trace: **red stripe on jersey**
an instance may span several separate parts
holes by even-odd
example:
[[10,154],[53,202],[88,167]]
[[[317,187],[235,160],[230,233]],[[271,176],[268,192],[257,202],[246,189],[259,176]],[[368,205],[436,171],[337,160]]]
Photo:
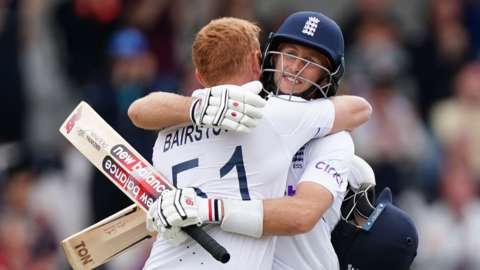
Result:
[[208,211],[209,221],[212,222],[212,206],[211,199],[208,199]]

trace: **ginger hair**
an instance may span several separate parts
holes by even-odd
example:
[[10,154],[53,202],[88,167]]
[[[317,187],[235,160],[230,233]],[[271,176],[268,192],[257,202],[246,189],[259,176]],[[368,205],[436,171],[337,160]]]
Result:
[[251,64],[251,55],[260,51],[259,37],[260,29],[257,25],[246,20],[229,17],[226,17],[213,20],[201,29],[196,36],[192,48],[192,59],[195,67],[207,86],[223,83],[234,77],[247,71]]

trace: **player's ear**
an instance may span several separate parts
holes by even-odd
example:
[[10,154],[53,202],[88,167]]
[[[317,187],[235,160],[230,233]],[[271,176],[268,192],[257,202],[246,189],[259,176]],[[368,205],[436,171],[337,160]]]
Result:
[[198,82],[204,87],[206,87],[206,84],[204,80],[199,72],[197,68],[195,68],[195,77]]
[[260,77],[261,71],[261,52],[258,50],[257,50],[252,53],[251,65],[252,73],[253,73],[255,77],[254,79],[256,80]]

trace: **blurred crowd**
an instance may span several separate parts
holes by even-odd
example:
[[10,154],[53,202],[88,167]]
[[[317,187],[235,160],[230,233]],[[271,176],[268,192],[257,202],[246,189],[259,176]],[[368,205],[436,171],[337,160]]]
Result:
[[[132,101],[153,91],[168,91],[187,95],[201,86],[194,80],[189,48],[196,32],[213,18],[224,16],[235,16],[255,21],[262,27],[262,42],[290,12],[309,9],[323,12],[335,19],[344,31],[346,46],[346,76],[341,85],[341,93],[364,96],[372,105],[374,110],[370,122],[353,132],[357,153],[371,164],[376,174],[378,191],[387,186],[391,187],[397,204],[413,217],[419,231],[419,252],[413,269],[480,270],[480,259],[476,251],[480,249],[480,198],[478,189],[480,182],[480,2],[473,0],[433,0],[411,1],[373,0],[275,1],[227,0],[0,0],[0,118],[0,239],[0,269],[69,269],[58,244],[61,239],[129,205],[130,201],[85,160],[58,132],[61,123],[80,100],[86,100],[115,129],[145,157],[150,160],[155,134],[134,128],[126,116],[127,108]],[[140,269],[149,247],[148,242],[107,265],[105,269]]]

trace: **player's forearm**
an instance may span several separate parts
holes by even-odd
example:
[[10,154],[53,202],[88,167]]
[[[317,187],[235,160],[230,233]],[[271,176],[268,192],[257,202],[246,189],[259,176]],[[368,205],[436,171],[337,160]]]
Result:
[[[230,232],[237,233],[257,238],[266,235],[292,235],[304,233],[310,231],[324,213],[328,207],[323,208],[319,205],[312,204],[311,201],[300,198],[286,197],[284,198],[272,199],[261,201],[248,201],[222,200],[225,207],[223,220],[221,225],[223,230]],[[257,202],[263,205],[263,209],[251,206]],[[233,203],[236,207],[230,207]]]
[[224,208],[223,212],[224,216],[222,223],[222,228],[226,231],[243,234],[254,237],[259,237],[263,235],[293,235],[307,232],[311,230],[331,205],[333,201],[333,195],[324,187],[316,183],[306,181],[298,185],[296,195],[292,197],[285,197],[260,201],[258,200],[244,201],[223,199]]
[[140,128],[147,129],[156,130],[172,126],[183,123],[190,122],[189,108],[190,108],[192,102],[192,98],[170,93],[162,92],[155,92],[137,100],[131,104],[128,110],[128,115],[134,125]]
[[311,230],[331,205],[333,200],[333,196],[327,189],[320,185],[312,182],[303,182],[297,186],[297,191],[295,196],[275,199],[264,200],[263,207],[264,216],[263,225],[263,235],[293,235],[307,232]]
[[139,99],[132,103],[128,111],[128,115],[135,126],[146,129],[151,129],[156,130],[190,122],[197,126],[218,128],[243,132],[247,132],[252,128],[256,126],[256,121],[262,118],[262,108],[266,105],[266,101],[258,95],[263,86],[259,81],[253,81],[241,86],[231,85],[221,85],[208,88],[195,90],[193,94],[194,98],[163,92],[156,92]]
[[323,186],[314,182],[305,181],[297,185],[297,194],[293,197],[284,197],[276,199],[260,200],[247,200],[204,198],[197,196],[194,188],[185,188],[173,191],[166,191],[161,194],[161,199],[157,199],[150,208],[147,229],[152,228],[158,231],[162,227],[167,229],[173,226],[181,227],[203,223],[220,224],[222,230],[257,238],[267,235],[291,235],[309,232],[333,202],[333,195]]
[[335,118],[331,133],[334,133],[343,130],[352,130],[363,124],[368,121],[372,112],[372,108],[369,102],[363,98],[358,96],[353,96],[346,95],[333,97],[331,99],[335,107]]
[[307,200],[291,197],[286,197],[281,199],[277,199],[265,200],[263,203],[264,210],[263,231],[263,235],[293,235],[307,232],[311,230],[323,213],[316,207],[310,204]]

